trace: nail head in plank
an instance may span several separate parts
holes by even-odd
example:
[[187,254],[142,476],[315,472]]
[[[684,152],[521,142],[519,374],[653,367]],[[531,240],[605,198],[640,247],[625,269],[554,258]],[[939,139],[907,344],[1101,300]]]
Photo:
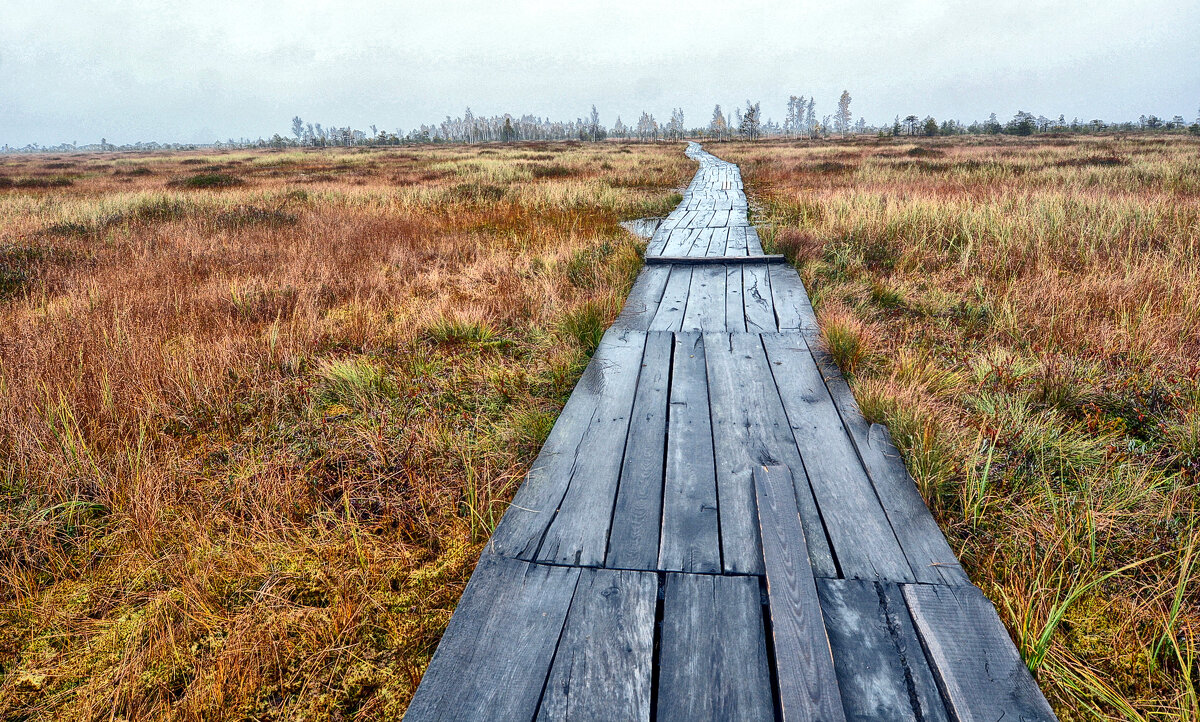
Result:
[[538,721],[619,719],[649,721],[651,714],[651,682],[655,611],[658,593],[657,574],[648,572],[585,569],[581,573],[549,675],[537,717]]
[[841,697],[805,541],[805,536],[798,512],[792,474],[786,466],[758,466],[753,472],[768,591],[774,654],[780,695],[781,716],[784,722],[796,722],[802,720],[844,720]]
[[471,578],[433,658],[407,710],[406,720],[466,720],[533,719],[580,572],[575,568],[541,566],[485,553]]
[[1017,651],[992,605],[977,588],[970,586],[903,585],[903,595],[942,693],[956,719],[962,722],[992,722],[1003,719],[1024,720],[1056,720],[1055,716]]

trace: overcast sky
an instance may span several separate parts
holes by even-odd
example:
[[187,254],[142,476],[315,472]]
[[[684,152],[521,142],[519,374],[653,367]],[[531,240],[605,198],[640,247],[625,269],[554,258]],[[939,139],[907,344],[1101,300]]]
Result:
[[558,119],[579,118],[595,103],[609,126],[619,113],[628,124],[645,108],[663,120],[675,105],[684,108],[687,126],[706,124],[714,103],[743,107],[747,98],[761,100],[764,115],[781,121],[789,94],[816,95],[818,116],[831,113],[843,88],[853,96],[852,112],[875,125],[910,113],[970,121],[994,112],[1006,119],[1019,109],[1055,117],[1133,119],[1142,113],[1195,119],[1200,105],[1200,3],[1195,0],[1106,0],[978,2],[898,0],[892,2],[698,1],[683,3],[490,0],[289,0],[176,0],[170,3],[147,0],[0,0],[0,144],[155,140],[193,142],[288,133],[292,116],[329,125],[407,129],[473,108],[476,115],[527,112]]

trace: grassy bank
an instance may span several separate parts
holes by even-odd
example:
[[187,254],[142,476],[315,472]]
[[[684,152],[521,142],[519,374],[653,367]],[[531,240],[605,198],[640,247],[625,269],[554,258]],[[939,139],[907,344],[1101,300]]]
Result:
[[742,167],[768,247],[790,254],[810,289],[831,349],[849,374],[865,415],[890,427],[922,492],[975,580],[994,601],[1023,654],[1063,719],[1198,719],[1200,592],[1196,571],[1200,406],[1200,142],[1192,138],[1132,137],[1062,138],[727,144],[709,149]]
[[639,246],[617,221],[670,211],[694,169],[679,147],[559,144],[409,150],[7,157],[0,164],[0,279],[0,719],[370,719],[401,714],[486,540],[640,265]]

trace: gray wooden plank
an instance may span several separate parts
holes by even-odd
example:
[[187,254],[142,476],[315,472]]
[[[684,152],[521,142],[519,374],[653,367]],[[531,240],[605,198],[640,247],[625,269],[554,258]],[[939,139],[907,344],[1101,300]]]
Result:
[[614,325],[637,330],[647,330],[656,313],[666,285],[670,270],[666,267],[648,265],[641,270]]
[[729,228],[729,235],[726,254],[730,256],[747,256],[746,227],[738,224],[732,224]]
[[667,437],[666,474],[662,504],[662,528],[659,569],[694,572],[719,572],[721,568],[718,522],[718,508],[713,441],[709,408],[704,347],[700,333],[681,333],[676,336],[670,395],[669,427]]
[[484,553],[471,579],[404,717],[412,721],[444,720],[457,722],[463,720],[533,719],[579,575],[579,569],[536,565]]
[[745,334],[704,334],[704,341],[717,471],[723,563],[726,572],[761,574],[763,567],[751,472],[755,466],[782,464],[795,470],[798,507],[807,535],[811,564],[819,576],[836,576],[837,572],[816,505],[803,472],[803,465],[758,335]]
[[781,255],[748,256],[742,255],[727,255],[723,256],[647,256],[645,260],[647,264],[660,265],[676,264],[685,265],[710,265],[747,264],[786,263],[786,258]]
[[574,469],[578,452],[585,444],[585,438],[596,417],[604,397],[624,384],[627,370],[624,365],[629,354],[628,347],[642,342],[644,335],[630,330],[613,328],[606,332],[555,423],[542,449],[488,543],[488,549],[496,554],[532,560],[541,542],[544,534],[565,494]]
[[870,478],[917,581],[934,584],[967,585],[970,581],[928,509],[884,425],[868,423],[861,413],[850,388],[821,342],[815,338],[815,334],[806,334],[806,343],[815,360],[850,438]]
[[955,718],[961,722],[1008,720],[1056,720],[1055,716],[1017,651],[992,605],[979,590],[971,586],[903,585],[903,594],[942,694]]
[[746,332],[746,318],[743,295],[743,264],[730,264],[725,267],[726,271],[725,326],[726,332]]
[[912,582],[915,578],[889,520],[863,467],[818,369],[802,337],[794,334],[763,334],[762,341],[815,498],[842,575],[848,578]]
[[613,509],[637,382],[647,334],[631,331],[625,336],[615,336],[611,342],[612,352],[605,358],[608,366],[596,411],[582,440],[572,470],[570,482],[544,537],[536,558],[542,561],[590,566],[602,564],[605,557]]
[[707,226],[712,227],[724,227],[728,225],[729,219],[729,212],[725,210],[714,210],[713,214],[707,221]]
[[899,587],[893,584],[851,580],[818,579],[817,587],[847,720],[863,722],[878,720],[912,720],[916,722],[947,722],[947,714],[914,628]]
[[685,227],[676,227],[671,230],[663,247],[660,255],[684,255],[693,242],[696,234],[696,230]]
[[563,720],[649,720],[651,715],[652,654],[658,585],[657,574],[650,572],[584,569],[581,574],[549,675],[537,719],[544,722]]
[[776,320],[770,286],[770,277],[766,265],[748,264],[743,268],[743,293],[747,331],[753,333],[775,332],[776,328]]
[[656,314],[650,324],[650,330],[667,330],[674,331],[679,330],[685,311],[691,283],[692,268],[685,266],[673,266]]
[[697,266],[693,269],[689,294],[684,317],[681,323],[681,331],[725,331],[725,290],[726,273],[723,266],[713,265]]
[[747,223],[746,232],[746,237],[747,251],[749,255],[763,255],[764,251],[759,237],[755,228]]
[[801,280],[793,268],[784,265],[772,264],[768,269],[770,276],[772,295],[779,331],[791,330],[812,329],[818,328],[816,318]]
[[699,720],[772,720],[774,715],[759,588],[756,578],[668,573],[664,599],[657,712],[656,718],[663,722],[695,722]]
[[792,474],[786,466],[759,466],[753,471],[768,590],[772,640],[779,691],[780,714],[784,722],[803,720],[844,720],[841,697],[817,593],[817,589],[809,563],[804,531],[798,513]]
[[671,332],[649,332],[632,410],[632,418],[627,439],[605,564],[609,567],[632,569],[657,569],[660,523],[662,512],[664,461],[666,438],[667,409],[673,340]]
[[728,242],[729,229],[725,227],[713,228],[705,255],[709,257],[722,257],[726,255],[726,249]]

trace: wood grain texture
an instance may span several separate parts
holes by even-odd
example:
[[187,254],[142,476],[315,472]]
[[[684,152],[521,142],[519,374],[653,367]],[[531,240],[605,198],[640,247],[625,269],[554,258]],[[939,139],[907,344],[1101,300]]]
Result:
[[546,442],[488,543],[488,550],[496,554],[525,559],[533,558],[565,495],[575,469],[577,454],[595,443],[593,427],[604,416],[600,408],[611,410],[613,396],[623,394],[631,372],[635,380],[642,353],[635,348],[644,344],[645,334],[625,329],[613,328],[606,332],[553,427]]
[[803,465],[758,335],[745,334],[704,334],[717,473],[723,559],[725,572],[762,574],[763,566],[751,471],[757,466],[783,464],[794,470],[799,510],[807,534],[810,562],[819,576],[837,576],[837,571],[807,478],[803,476]]
[[578,569],[535,565],[484,553],[464,593],[404,718],[413,722],[513,719],[533,719],[576,585],[580,573]]
[[847,578],[911,582],[915,579],[886,514],[862,465],[818,369],[802,337],[794,334],[763,334],[762,341],[811,486],[842,575]]
[[537,717],[539,721],[620,719],[647,722],[651,716],[652,657],[658,582],[656,573],[646,572],[584,569],[581,573],[549,675]]
[[537,556],[540,561],[589,566],[602,564],[606,553],[610,526],[636,388],[647,334],[631,331],[612,338],[610,351],[605,358],[606,371],[603,386],[599,390],[596,411],[580,444],[567,489],[546,532]]
[[666,478],[664,487],[661,544],[658,563],[660,569],[711,573],[721,571],[715,462],[707,386],[704,346],[700,334],[679,333],[676,338],[670,397],[669,425],[667,439]]
[[898,585],[854,580],[818,579],[817,586],[847,720],[859,722],[878,720],[911,720],[915,722],[947,722],[948,716],[929,668]]
[[726,273],[724,266],[715,265],[697,267],[692,270],[690,290],[685,312],[681,325],[681,331],[725,331]]
[[649,326],[649,330],[656,330],[679,331],[686,308],[691,282],[692,268],[685,266],[672,266],[666,286],[656,314]]
[[993,722],[997,720],[1048,721],[1056,718],[1017,651],[990,602],[974,586],[903,585],[903,595],[941,691],[954,717],[961,722]]
[[667,412],[673,336],[670,332],[649,332],[634,400],[631,422],[627,439],[605,563],[608,567],[650,570],[657,568],[660,524],[662,508]]
[[772,295],[779,331],[791,331],[817,328],[817,321],[804,287],[795,270],[789,266],[773,264],[767,269],[770,275]]
[[614,325],[619,327],[642,331],[647,330],[658,309],[670,272],[669,268],[658,266],[647,266],[639,274]]
[[771,293],[769,272],[766,265],[752,264],[743,267],[743,299],[747,331],[751,333],[760,333],[775,332],[776,323],[773,298]]
[[796,505],[792,474],[786,466],[758,466],[753,471],[769,598],[772,638],[779,690],[779,704],[782,721],[789,722],[816,720],[843,720],[842,701],[815,583],[809,563],[804,533]]
[[746,331],[746,321],[743,294],[743,269],[741,264],[730,264],[725,266],[726,272],[725,324],[724,329],[731,333],[740,333]]
[[695,722],[699,720],[772,720],[774,715],[758,580],[752,577],[729,577],[710,575],[667,574],[661,646],[657,712],[656,719],[662,722]]

